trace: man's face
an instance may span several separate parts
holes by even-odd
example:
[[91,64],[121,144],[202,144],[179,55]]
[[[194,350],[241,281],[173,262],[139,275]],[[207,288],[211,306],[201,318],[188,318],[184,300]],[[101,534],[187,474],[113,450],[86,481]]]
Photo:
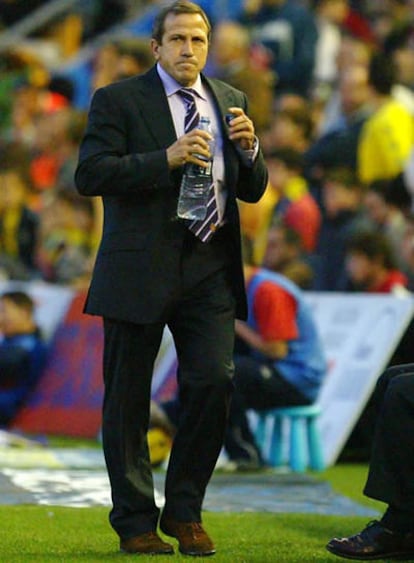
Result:
[[169,14],[165,21],[162,42],[158,43],[154,38],[151,42],[152,50],[155,58],[166,72],[172,76],[180,85],[187,87],[193,85],[206,63],[208,52],[208,30],[206,24],[200,14],[178,14],[180,15]]
[[349,276],[356,287],[363,290],[369,287],[373,271],[373,262],[366,256],[361,253],[355,252],[350,252],[346,258],[346,269]]
[[278,271],[281,266],[283,265],[287,258],[288,250],[283,231],[279,229],[274,228],[269,230],[268,234],[266,247],[263,259],[263,266],[268,269]]
[[19,333],[22,331],[21,327],[27,323],[28,313],[9,299],[3,297],[0,301],[0,334],[7,336],[11,336]]

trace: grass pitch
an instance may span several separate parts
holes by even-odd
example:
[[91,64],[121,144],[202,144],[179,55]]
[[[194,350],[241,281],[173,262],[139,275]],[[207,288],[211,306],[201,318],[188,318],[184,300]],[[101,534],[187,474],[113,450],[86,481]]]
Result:
[[[177,553],[173,556],[129,556],[119,552],[117,538],[108,525],[108,508],[68,508],[45,506],[0,506],[0,563],[18,562],[25,563],[34,561],[45,563],[50,561],[66,563],[83,562],[126,561],[137,557],[143,562],[160,563],[191,559]],[[338,535],[348,535],[360,530],[367,522],[366,517],[345,517],[308,514],[232,513],[209,513],[203,515],[205,528],[210,532],[216,544],[217,554],[209,560],[219,563],[330,563],[340,560],[326,551],[324,546],[331,537]],[[366,465],[337,465],[320,474],[316,474],[317,478],[329,481],[336,491],[381,512],[383,505],[363,497],[362,490],[367,470]]]

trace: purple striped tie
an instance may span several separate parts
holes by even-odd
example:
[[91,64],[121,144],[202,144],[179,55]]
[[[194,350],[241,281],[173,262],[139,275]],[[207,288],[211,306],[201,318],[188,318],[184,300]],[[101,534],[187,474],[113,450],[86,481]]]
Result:
[[[219,220],[217,205],[214,188],[214,183],[210,187],[206,217],[202,220],[197,220],[191,221],[188,225],[189,230],[195,234],[202,242],[206,242],[210,240],[217,228]],[[184,133],[188,132],[197,126],[200,118],[192,89],[181,88],[178,92],[184,102],[186,111],[184,123]]]

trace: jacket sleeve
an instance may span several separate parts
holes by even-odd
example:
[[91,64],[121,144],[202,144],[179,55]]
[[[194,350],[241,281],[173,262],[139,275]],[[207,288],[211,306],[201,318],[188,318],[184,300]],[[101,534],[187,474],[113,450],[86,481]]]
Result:
[[123,195],[156,189],[169,184],[169,171],[166,150],[161,149],[140,153],[128,153],[128,126],[126,114],[122,112],[121,104],[105,87],[95,92],[91,104],[86,131],[80,147],[79,161],[75,174],[75,183],[80,194],[89,196],[104,195]]
[[[236,190],[236,197],[248,203],[255,203],[260,199],[266,189],[268,178],[268,174],[263,155],[259,145],[259,150],[253,163],[249,164],[239,155],[240,168]],[[241,105],[247,115],[249,114],[248,109],[248,104],[246,96],[243,94]]]

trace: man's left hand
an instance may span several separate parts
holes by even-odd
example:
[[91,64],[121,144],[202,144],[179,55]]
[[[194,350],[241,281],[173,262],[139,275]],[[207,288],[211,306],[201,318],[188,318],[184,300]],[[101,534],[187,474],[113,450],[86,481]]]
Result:
[[242,108],[236,107],[230,107],[227,111],[234,116],[228,124],[229,138],[234,142],[238,144],[242,150],[251,150],[254,148],[255,134],[254,126],[252,121],[244,112]]

